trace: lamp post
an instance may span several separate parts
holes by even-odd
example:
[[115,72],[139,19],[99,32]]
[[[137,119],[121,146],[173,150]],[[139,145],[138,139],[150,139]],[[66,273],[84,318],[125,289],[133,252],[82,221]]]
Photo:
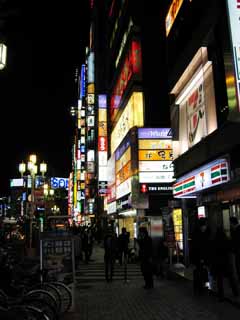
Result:
[[[33,228],[32,228],[35,209],[35,178],[37,174],[38,170],[37,161],[37,157],[34,153],[29,156],[29,160],[27,163],[27,170],[26,169],[26,164],[23,162],[19,164],[19,173],[20,171],[22,178],[24,174],[27,171],[29,172],[31,177],[31,205],[29,215],[29,248],[31,253],[32,247],[32,242]],[[47,170],[47,164],[43,162],[43,163],[40,164],[40,171],[43,177]]]

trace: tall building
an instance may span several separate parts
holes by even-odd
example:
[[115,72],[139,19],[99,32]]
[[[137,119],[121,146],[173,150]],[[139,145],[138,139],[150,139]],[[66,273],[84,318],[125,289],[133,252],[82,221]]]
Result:
[[[131,238],[135,237],[139,225],[144,224],[158,228],[162,231],[162,210],[166,210],[169,200],[172,196],[173,171],[172,162],[172,147],[170,123],[169,100],[165,77],[166,71],[166,53],[163,49],[165,45],[164,28],[162,16],[164,12],[164,5],[154,1],[114,1],[94,2],[92,10],[92,21],[90,31],[90,47],[94,53],[95,79],[95,107],[97,111],[97,120],[96,125],[98,141],[96,149],[98,154],[97,163],[98,190],[96,194],[98,199],[97,214],[105,215],[112,224],[116,226],[117,233],[124,225],[129,230]],[[159,41],[153,42],[152,32]]]
[[217,227],[222,226],[226,232],[230,233],[229,217],[233,215],[240,218],[239,199],[239,141],[238,137],[239,129],[239,42],[240,10],[238,1],[219,1],[211,0],[206,7],[202,1],[171,1],[165,20],[167,45],[169,90],[172,98],[171,105],[172,128],[175,133],[173,142],[175,178],[173,194],[176,200],[173,206],[177,210],[181,210],[184,226],[184,245],[186,259],[189,255],[188,239],[192,232],[196,218],[207,217],[213,234]]

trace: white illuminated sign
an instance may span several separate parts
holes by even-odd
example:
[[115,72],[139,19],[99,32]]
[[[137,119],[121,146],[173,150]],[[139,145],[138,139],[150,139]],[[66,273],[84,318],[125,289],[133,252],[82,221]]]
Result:
[[113,202],[107,204],[107,213],[110,214],[115,213],[117,209],[116,202],[117,201],[113,201]]
[[98,162],[99,166],[107,166],[107,151],[99,151],[98,154]]
[[129,194],[132,190],[132,186],[131,177],[130,177],[118,186],[116,188],[116,199],[118,199],[124,196],[125,195]]
[[174,181],[173,175],[175,174],[172,172],[139,172],[139,182],[142,183],[170,183]]
[[108,166],[102,166],[100,167],[99,168],[99,175],[98,180],[101,181],[106,181],[108,180],[107,167]]
[[94,150],[88,150],[87,155],[87,161],[89,162],[93,162],[95,159],[95,154]]
[[23,187],[24,185],[24,179],[22,178],[19,178],[15,179],[11,179],[10,182],[10,187]]
[[172,161],[139,161],[139,170],[140,172],[155,171],[173,171],[173,165]]

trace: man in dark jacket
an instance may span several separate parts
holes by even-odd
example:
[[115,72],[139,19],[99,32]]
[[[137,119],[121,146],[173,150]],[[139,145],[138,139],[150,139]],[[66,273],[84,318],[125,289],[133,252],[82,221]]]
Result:
[[192,259],[193,263],[196,267],[193,274],[194,278],[193,281],[194,291],[201,293],[204,288],[205,283],[209,279],[206,279],[207,276],[206,267],[209,267],[210,263],[211,247],[211,233],[207,223],[207,218],[201,218],[198,220],[198,224],[193,234],[192,239]]
[[104,238],[104,248],[105,252],[104,256],[105,268],[105,275],[106,281],[112,281],[113,278],[114,266],[116,254],[116,247],[117,249],[116,241],[116,237],[112,230],[110,229],[108,229],[107,233]]
[[139,230],[139,236],[138,240],[139,248],[139,254],[141,269],[145,282],[145,284],[144,288],[147,289],[153,288],[153,277],[152,256],[152,240],[148,233],[147,229],[145,227],[141,227]]
[[120,265],[122,265],[123,257],[125,258],[123,259],[127,259],[128,250],[129,240],[129,235],[125,227],[122,228],[122,233],[119,235],[118,240],[118,251],[119,261]]

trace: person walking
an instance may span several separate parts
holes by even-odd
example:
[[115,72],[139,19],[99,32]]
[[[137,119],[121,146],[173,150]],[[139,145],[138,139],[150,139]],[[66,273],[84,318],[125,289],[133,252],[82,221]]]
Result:
[[105,273],[105,278],[107,282],[112,281],[113,279],[114,269],[114,265],[115,261],[117,244],[116,243],[116,237],[112,230],[110,229],[108,229],[107,233],[104,238],[104,253]]
[[237,217],[230,217],[231,236],[232,245],[234,254],[235,261],[235,265],[238,278],[238,281],[240,281],[240,225],[238,221]]
[[218,228],[215,236],[212,243],[211,259],[210,270],[212,274],[213,278],[215,278],[217,283],[217,290],[219,299],[221,302],[224,298],[224,277],[228,278],[229,283],[232,290],[232,292],[235,297],[239,296],[239,292],[238,288],[234,274],[231,256],[231,243],[223,229]]
[[138,240],[139,248],[139,254],[141,270],[144,278],[145,283],[144,288],[147,289],[153,288],[154,284],[153,283],[153,276],[152,255],[153,251],[152,244],[152,240],[148,233],[147,229],[144,227],[140,227],[139,230],[139,236]]
[[125,227],[122,228],[122,233],[119,235],[118,240],[118,254],[119,264],[122,265],[123,259],[124,257],[124,261],[126,261],[128,253],[129,239],[129,235]]
[[198,224],[193,233],[192,238],[192,260],[195,267],[193,274],[193,288],[195,293],[202,293],[204,288],[205,283],[208,281],[208,270],[210,262],[210,256],[211,234],[210,229],[207,223],[207,218],[201,218],[198,220]]

